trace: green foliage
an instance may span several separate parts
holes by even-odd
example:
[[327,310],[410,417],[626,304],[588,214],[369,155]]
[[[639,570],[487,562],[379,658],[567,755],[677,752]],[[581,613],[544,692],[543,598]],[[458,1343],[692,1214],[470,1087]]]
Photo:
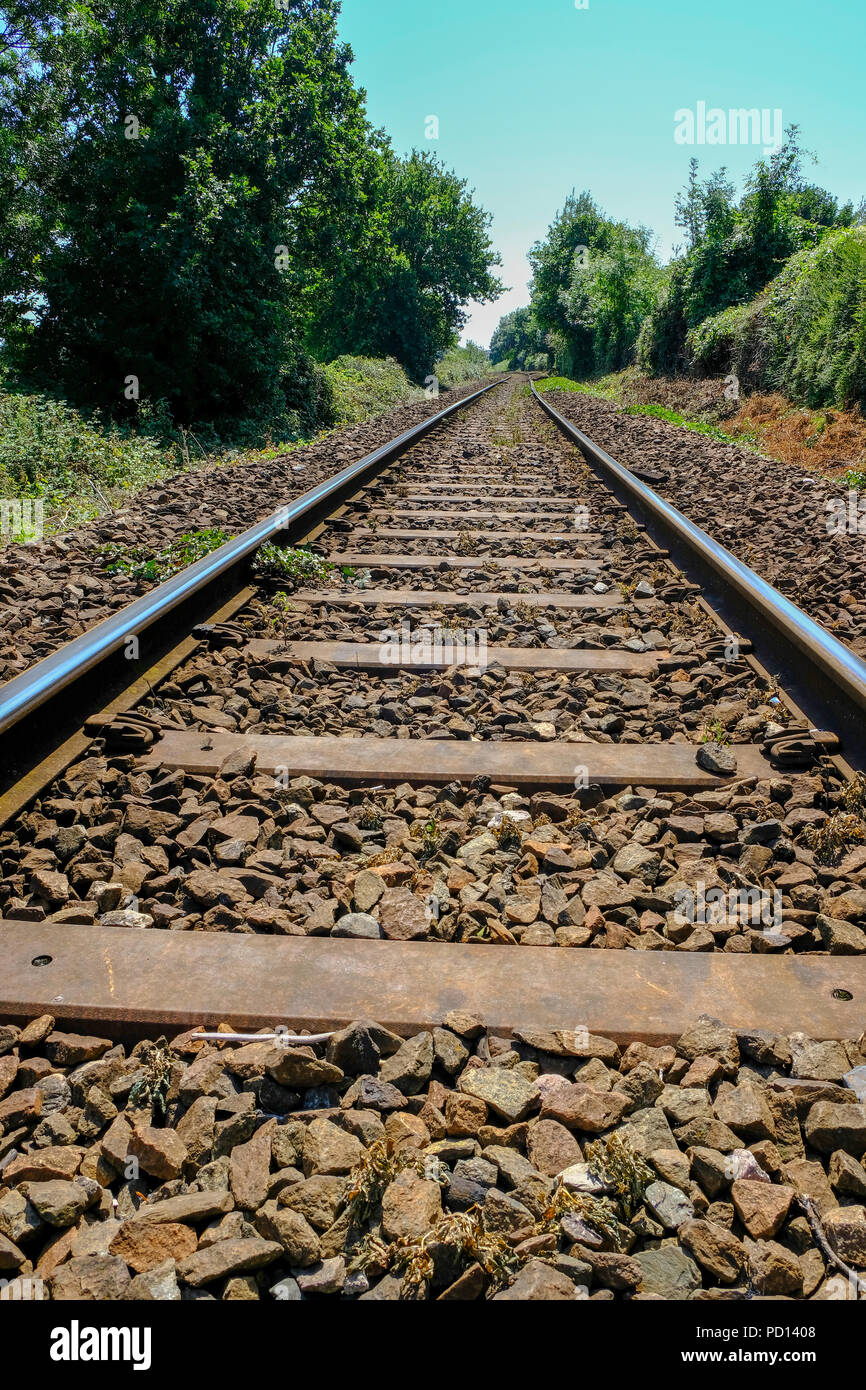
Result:
[[709,743],[721,747],[729,746],[731,741],[722,723],[717,719],[712,719],[704,724],[700,741],[705,744]]
[[509,370],[542,371],[550,367],[553,355],[548,349],[546,337],[535,318],[531,308],[525,307],[516,310],[502,318],[491,339],[490,357],[497,365],[496,369]]
[[491,369],[489,353],[477,344],[470,341],[464,347],[451,347],[434,366],[433,373],[441,385],[447,388],[453,388],[461,386],[468,382],[478,380],[488,375]]
[[839,229],[824,236],[818,245],[794,255],[765,291],[749,302],[708,318],[691,330],[686,340],[691,363],[702,372],[734,372],[748,386],[783,390],[812,407],[866,404],[866,228]]
[[351,352],[378,357],[395,357],[417,381],[425,378],[467,320],[466,303],[495,300],[503,290],[492,270],[501,263],[487,235],[491,217],[475,204],[465,182],[427,153],[415,153],[401,161],[383,141],[372,157],[356,166],[357,193],[362,229],[348,245],[336,240],[330,252],[318,250],[318,271],[309,276],[303,294],[308,320],[308,343],[319,359],[327,359]]
[[[21,320],[12,336],[15,362],[78,401],[135,414],[129,376],[137,377],[141,399],[165,399],[181,421],[250,414],[249,401],[265,411],[308,410],[314,381],[293,310],[292,276],[275,265],[277,246],[293,244],[299,225],[339,192],[343,160],[368,136],[362,103],[348,75],[350,53],[336,39],[336,8],[332,0],[290,0],[283,12],[270,0],[221,0],[219,5],[190,6],[182,0],[85,0],[69,9],[39,0],[18,0],[31,25],[32,41],[21,49],[8,88],[30,123],[45,123],[42,156],[28,172],[35,181],[41,249],[30,296],[34,321]],[[45,90],[52,92],[47,120],[42,109]]]
[[586,190],[579,195],[572,194],[550,228],[546,241],[535,244],[529,257],[533,270],[531,318],[544,336],[546,345],[553,351],[556,369],[565,375],[582,376],[619,369],[628,363],[643,318],[655,300],[661,272],[651,248],[650,230],[613,221],[604,214]]
[[330,422],[336,425],[357,423],[404,404],[423,399],[423,393],[412,385],[402,367],[394,358],[380,359],[344,356],[319,368],[329,391]]
[[132,547],[116,544],[101,547],[97,553],[107,574],[123,573],[131,577],[156,582],[163,582],[190,565],[201,559],[227,542],[230,537],[222,530],[215,527],[183,534],[163,549],[155,554],[146,547]]
[[[677,200],[676,221],[686,230],[688,250],[668,268],[658,299],[650,308],[641,327],[637,357],[642,370],[667,374],[696,367],[707,372],[736,369],[731,357],[736,354],[743,374],[765,385],[764,373],[772,368],[753,332],[759,312],[748,303],[763,291],[791,258],[819,247],[834,227],[850,227],[855,217],[850,204],[840,208],[832,195],[806,182],[802,170],[805,155],[800,146],[798,127],[790,126],[780,150],[755,165],[738,204],[724,168],[702,183],[697,177],[697,161],[692,159],[687,187]],[[801,376],[785,381],[786,389],[802,395]],[[814,328],[803,323],[802,332],[808,337]],[[804,317],[814,321],[816,306]],[[754,362],[746,360],[757,351]]]
[[[724,442],[750,445],[754,442],[751,436],[741,433],[729,433],[706,421],[691,419],[670,408],[655,403],[624,405],[624,413],[655,418]],[[615,377],[607,381],[603,379],[590,383],[580,382],[560,377],[550,377],[539,383],[537,389],[542,392],[577,392],[619,402],[619,380]]]
[[366,118],[363,95],[351,82],[351,50],[337,39],[338,0],[91,0],[10,0],[0,15],[0,331],[7,359],[21,376],[80,405],[133,420],[144,402],[164,401],[174,421],[256,419],[284,438],[315,429],[328,414],[328,380],[312,364],[350,353],[395,358],[421,379],[454,340],[468,301],[494,298],[501,291],[484,214],[463,181],[425,153],[400,160]]
[[42,498],[49,518],[61,511],[74,511],[80,521],[105,509],[101,493],[116,496],[158,479],[183,465],[177,444],[161,436],[157,419],[149,421],[153,434],[105,426],[97,419],[89,419],[53,396],[6,391],[0,385],[0,496]]
[[288,582],[290,588],[295,588],[300,583],[323,583],[332,572],[334,566],[315,553],[302,548],[281,547],[269,542],[261,546],[256,553],[252,564],[253,573],[259,577]]

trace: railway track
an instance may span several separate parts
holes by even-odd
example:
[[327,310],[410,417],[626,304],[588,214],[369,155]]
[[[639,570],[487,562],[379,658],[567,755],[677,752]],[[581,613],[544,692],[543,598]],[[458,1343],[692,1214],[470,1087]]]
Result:
[[[48,1012],[69,1022],[139,1035],[222,1020],[242,1029],[283,1022],[317,1031],[372,1014],[404,1035],[465,1007],[501,1032],[580,1026],[613,1038],[671,1042],[699,1012],[827,1038],[855,1038],[863,1032],[866,966],[858,920],[864,852],[826,853],[854,767],[863,766],[864,664],[735,560],[513,379],[469,397],[318,487],[0,690],[3,980],[0,1014],[13,1021]],[[295,587],[277,574],[250,580],[250,558],[273,539],[313,549],[323,564]]]
[[862,667],[605,456],[511,378],[465,399],[309,493],[0,689],[0,1270],[0,1298],[111,1301],[361,1299],[365,1300],[862,1298],[865,1112],[866,848],[844,842],[860,794]]

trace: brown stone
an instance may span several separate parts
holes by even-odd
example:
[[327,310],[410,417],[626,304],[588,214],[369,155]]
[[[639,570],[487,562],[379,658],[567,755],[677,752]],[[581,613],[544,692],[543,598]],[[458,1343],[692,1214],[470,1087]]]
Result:
[[271,1119],[259,1128],[250,1140],[233,1148],[230,1158],[230,1187],[238,1208],[255,1211],[267,1198],[270,1172],[272,1135],[276,1128],[276,1119]]
[[198,1239],[194,1230],[189,1226],[171,1222],[148,1224],[135,1219],[125,1222],[110,1244],[110,1253],[119,1257],[138,1274],[150,1269],[169,1259],[180,1262],[197,1250]]
[[51,1278],[52,1297],[54,1301],[113,1301],[123,1299],[130,1281],[130,1274],[124,1261],[115,1255],[87,1256],[70,1259],[58,1267]]
[[731,1195],[737,1213],[749,1235],[755,1239],[770,1239],[777,1234],[786,1220],[790,1206],[795,1194],[792,1187],[748,1179],[738,1179],[732,1184]]
[[438,1183],[421,1177],[412,1169],[405,1169],[386,1188],[382,1201],[382,1229],[386,1240],[397,1240],[403,1238],[416,1239],[426,1234],[435,1225],[442,1212],[441,1189]]
[[579,1145],[567,1128],[556,1120],[549,1118],[542,1118],[529,1125],[527,1137],[527,1155],[530,1161],[537,1170],[546,1176],[553,1177],[572,1165],[581,1161],[582,1155]]
[[179,1177],[188,1158],[187,1149],[174,1130],[168,1129],[158,1129],[149,1125],[138,1125],[132,1131],[129,1142],[128,1154],[138,1160],[142,1169],[151,1176],[164,1181]]
[[457,1092],[452,1092],[447,1095],[445,1103],[445,1115],[447,1134],[451,1137],[475,1136],[487,1122],[488,1110],[486,1103],[477,1097]]
[[281,1244],[256,1237],[220,1240],[186,1258],[178,1267],[178,1277],[192,1287],[199,1287],[225,1277],[262,1268],[272,1263],[285,1253]]
[[567,1088],[562,1088],[550,1094],[543,1102],[540,1117],[555,1119],[567,1128],[592,1133],[599,1133],[619,1123],[631,1104],[629,1098],[617,1092],[603,1092],[577,1081]]
[[348,1174],[364,1156],[365,1151],[359,1140],[326,1119],[318,1118],[311,1122],[305,1135],[303,1153],[303,1165],[305,1176]]

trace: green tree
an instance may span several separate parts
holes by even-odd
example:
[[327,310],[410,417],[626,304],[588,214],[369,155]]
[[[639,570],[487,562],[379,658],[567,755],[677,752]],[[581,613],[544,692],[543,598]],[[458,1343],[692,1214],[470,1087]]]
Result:
[[767,159],[756,162],[738,204],[724,168],[702,183],[697,177],[697,160],[691,160],[689,179],[676,204],[676,222],[686,230],[687,252],[670,266],[664,290],[649,311],[641,330],[638,353],[642,367],[657,372],[679,371],[690,367],[689,332],[707,319],[752,299],[778,274],[789,258],[804,249],[816,246],[831,228],[852,226],[856,216],[850,203],[841,208],[831,194],[805,180],[802,166],[809,155],[801,148],[798,126],[787,127],[784,144]]
[[332,357],[349,350],[372,356],[394,356],[419,380],[432,371],[435,362],[455,342],[468,317],[465,307],[470,300],[483,303],[497,298],[503,287],[492,271],[501,263],[488,235],[490,216],[477,206],[464,181],[429,154],[414,152],[407,160],[398,159],[380,133],[374,158],[369,157],[358,179],[356,213],[364,220],[358,236],[348,227],[348,240],[323,257],[308,290],[308,342],[318,357]]
[[534,245],[529,255],[533,271],[531,313],[536,324],[553,350],[559,370],[571,375],[583,376],[625,366],[634,346],[642,318],[653,301],[659,272],[648,229],[614,221],[603,213],[586,190],[579,195],[572,194],[550,228],[546,241]]
[[[264,411],[307,404],[312,370],[302,349],[296,286],[298,271],[290,250],[313,205],[318,213],[342,200],[355,154],[369,139],[363,103],[349,76],[350,50],[336,39],[336,0],[200,0],[83,0],[70,11],[57,8],[39,32],[30,56],[7,83],[23,111],[21,125],[33,124],[46,91],[54,92],[63,117],[48,130],[51,149],[36,165],[42,244],[35,325],[19,322],[16,346],[22,368],[62,388],[75,399],[112,408],[134,396],[136,377],[141,396],[166,399],[180,419],[249,413],[251,401]],[[23,0],[18,7],[34,28],[44,6]]]
[[513,311],[502,318],[491,338],[490,355],[492,363],[505,363],[510,370],[546,370],[550,365],[550,355],[544,334],[537,323],[530,307],[523,307]]

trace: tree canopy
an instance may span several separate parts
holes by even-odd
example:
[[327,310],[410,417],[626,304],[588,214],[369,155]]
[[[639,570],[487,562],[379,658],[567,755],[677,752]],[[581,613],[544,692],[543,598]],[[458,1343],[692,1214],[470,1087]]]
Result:
[[138,397],[165,401],[181,421],[310,405],[313,355],[328,357],[346,351],[395,356],[416,375],[427,372],[464,322],[466,301],[499,294],[487,217],[459,178],[425,154],[399,160],[382,134],[372,130],[350,71],[352,51],[338,39],[336,0],[44,0],[12,0],[0,9],[0,328],[7,356],[19,371],[84,403],[122,412]]

